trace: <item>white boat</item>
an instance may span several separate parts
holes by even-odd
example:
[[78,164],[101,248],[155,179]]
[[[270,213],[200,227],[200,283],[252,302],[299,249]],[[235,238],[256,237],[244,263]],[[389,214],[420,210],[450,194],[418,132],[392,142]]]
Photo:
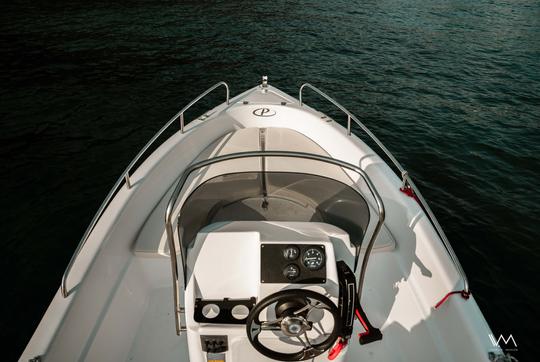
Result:
[[[440,225],[406,171],[373,134],[352,113],[310,83],[301,86],[298,100],[269,85],[265,76],[261,84],[229,99],[229,86],[223,82],[214,85],[179,112],[143,148],[116,183],[92,221],[67,268],[58,291],[19,360],[23,361],[166,361],[217,362],[300,361],[482,361],[507,359],[490,338],[492,332],[469,290],[467,278]],[[184,112],[203,97],[224,86],[227,101],[188,123],[184,121]],[[303,103],[302,94],[308,89],[329,101],[344,113],[348,128]],[[375,143],[382,155],[378,155],[350,130],[354,124]],[[158,146],[156,140],[170,125],[181,128]]]

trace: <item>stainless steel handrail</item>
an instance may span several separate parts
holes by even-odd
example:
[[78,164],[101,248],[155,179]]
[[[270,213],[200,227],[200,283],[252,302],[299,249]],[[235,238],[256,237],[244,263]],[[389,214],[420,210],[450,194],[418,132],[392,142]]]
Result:
[[351,136],[351,119],[354,120],[357,125],[362,128],[362,129],[381,149],[393,163],[401,173],[405,170],[398,161],[375,135],[353,114],[340,104],[332,98],[322,91],[309,83],[305,83],[300,87],[299,94],[299,102],[300,106],[303,106],[303,96],[302,92],[305,87],[307,87],[311,89],[320,95],[333,104],[348,116],[347,127],[347,134]]
[[[185,326],[181,325],[180,315],[184,310],[180,303],[180,293],[178,265],[176,246],[174,241],[173,222],[173,212],[181,191],[190,174],[194,171],[203,167],[216,163],[235,159],[261,157],[273,157],[300,158],[313,160],[333,164],[354,171],[360,175],[368,187],[377,204],[379,219],[370,239],[363,259],[358,284],[358,293],[359,299],[361,298],[362,290],[369,257],[375,241],[384,222],[385,216],[385,210],[383,201],[369,177],[360,167],[343,161],[324,156],[302,152],[284,151],[250,151],[229,154],[215,157],[197,162],[187,167],[178,181],[170,198],[166,209],[165,220],[167,238],[170,251],[173,285],[174,305],[176,329],[178,335],[185,330]],[[179,232],[178,237],[182,267],[184,288],[187,284],[187,269],[183,241]]]
[[226,89],[226,104],[229,105],[230,99],[230,94],[228,84],[222,81],[217,83],[208,89],[192,101],[176,114],[173,118],[177,118],[180,117],[180,127],[181,133],[184,133],[184,113],[192,106],[207,95],[220,86],[224,86]]
[[434,227],[458,272],[459,273],[464,285],[463,291],[468,294],[470,293],[468,279],[463,268],[458,259],[447,237],[435,216],[417,187],[403,167],[391,153],[373,133],[355,116],[343,106],[318,88],[308,83],[304,83],[300,88],[299,93],[299,104],[303,107],[303,88],[308,87],[333,104],[348,116],[347,126],[347,134],[351,136],[351,119],[373,140],[392,162],[401,174],[403,184],[403,188],[410,187],[418,199],[421,207],[426,211],[428,218]]
[[121,186],[125,183],[129,190],[131,186],[130,174],[132,169],[146,152],[163,133],[168,127],[180,117],[180,128],[182,133],[184,133],[184,113],[192,106],[212,91],[220,86],[226,87],[226,104],[229,105],[229,86],[223,81],[215,84],[200,95],[172,117],[147,143],[138,153],[129,164],[112,188],[91,221],[69,262],[67,267],[62,277],[61,286],[62,297],[66,298],[69,294],[67,287],[67,278],[72,268],[74,263],[92,231],[101,217],[105,209]]
[[428,215],[428,217],[434,226],[437,232],[441,238],[446,249],[450,257],[462,279],[464,285],[463,290],[466,294],[470,294],[470,288],[469,283],[464,270],[447,237],[437,219],[429,206],[427,202],[422,195],[418,188],[409,176],[407,172],[404,172],[403,177],[405,188],[407,184],[413,191],[420,203],[423,208]]

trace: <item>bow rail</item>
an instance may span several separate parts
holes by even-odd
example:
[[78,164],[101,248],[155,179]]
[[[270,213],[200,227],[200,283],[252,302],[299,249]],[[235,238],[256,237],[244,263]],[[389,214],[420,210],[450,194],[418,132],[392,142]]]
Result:
[[416,185],[412,180],[408,173],[392,154],[374,134],[353,114],[331,97],[316,87],[308,83],[303,83],[299,90],[299,103],[302,108],[303,104],[303,92],[304,88],[309,88],[327,100],[347,115],[347,135],[351,136],[351,121],[354,121],[384,153],[392,162],[395,167],[399,170],[402,181],[402,189],[410,188],[416,197],[419,204],[427,214],[429,220],[434,227],[450,257],[463,282],[463,290],[466,294],[470,294],[469,284],[468,279],[463,268],[456,255],[447,237],[437,219]]
[[[81,251],[105,210],[121,187],[125,184],[129,190],[132,186],[130,176],[135,166],[142,158],[149,149],[171,124],[180,119],[180,132],[184,133],[185,122],[184,117],[184,113],[196,103],[219,87],[223,86],[226,90],[226,104],[230,105],[230,95],[228,83],[223,82],[218,82],[201,94],[178,112],[159,130],[139,152],[127,167],[115,183],[91,221],[69,262],[67,267],[62,277],[61,286],[61,293],[64,298],[68,297],[70,293],[67,286],[68,277],[75,262]],[[431,223],[434,227],[458,272],[464,284],[464,292],[470,293],[468,279],[447,237],[431,209],[408,173],[392,154],[372,132],[353,114],[335,100],[316,87],[308,83],[304,83],[300,88],[299,93],[299,103],[301,107],[304,105],[303,98],[303,92],[304,88],[309,88],[327,100],[347,115],[347,135],[351,135],[351,125],[353,121],[369,136],[392,162],[394,166],[398,169],[403,183],[402,188],[410,188],[416,197],[420,205],[426,213]],[[259,157],[257,156],[244,156],[247,157]],[[295,157],[293,156],[281,156],[284,157]],[[349,167],[341,165],[347,169]]]
[[71,270],[76,260],[87,241],[91,233],[102,216],[105,210],[121,187],[125,184],[129,190],[132,186],[130,176],[135,166],[148,150],[163,133],[172,124],[180,118],[180,131],[184,134],[184,113],[196,103],[220,86],[226,87],[226,104],[229,105],[230,99],[229,85],[225,82],[221,81],[213,85],[183,108],[170,119],[147,143],[132,160],[111,189],[90,223],[71,258],[62,277],[61,286],[61,294],[65,299],[70,295],[67,286],[67,280]]

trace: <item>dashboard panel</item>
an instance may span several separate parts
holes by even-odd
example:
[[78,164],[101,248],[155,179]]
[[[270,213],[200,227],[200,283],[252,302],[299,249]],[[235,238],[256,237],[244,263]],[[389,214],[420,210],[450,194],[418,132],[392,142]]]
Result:
[[326,254],[324,245],[316,244],[288,244],[262,243],[261,248],[261,283],[311,284],[321,284],[326,283]]

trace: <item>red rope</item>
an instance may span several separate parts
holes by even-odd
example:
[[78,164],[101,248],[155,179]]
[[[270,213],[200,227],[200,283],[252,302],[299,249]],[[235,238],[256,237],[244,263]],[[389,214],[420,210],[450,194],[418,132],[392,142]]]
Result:
[[448,293],[435,305],[435,309],[437,309],[449,299],[449,297],[455,294],[459,294],[461,295],[463,299],[467,300],[470,296],[470,292],[464,291],[466,290],[462,290],[460,291],[453,291]]
[[407,186],[400,188],[400,191],[404,193],[406,195],[412,198],[420,204],[419,200],[413,190],[410,186]]

